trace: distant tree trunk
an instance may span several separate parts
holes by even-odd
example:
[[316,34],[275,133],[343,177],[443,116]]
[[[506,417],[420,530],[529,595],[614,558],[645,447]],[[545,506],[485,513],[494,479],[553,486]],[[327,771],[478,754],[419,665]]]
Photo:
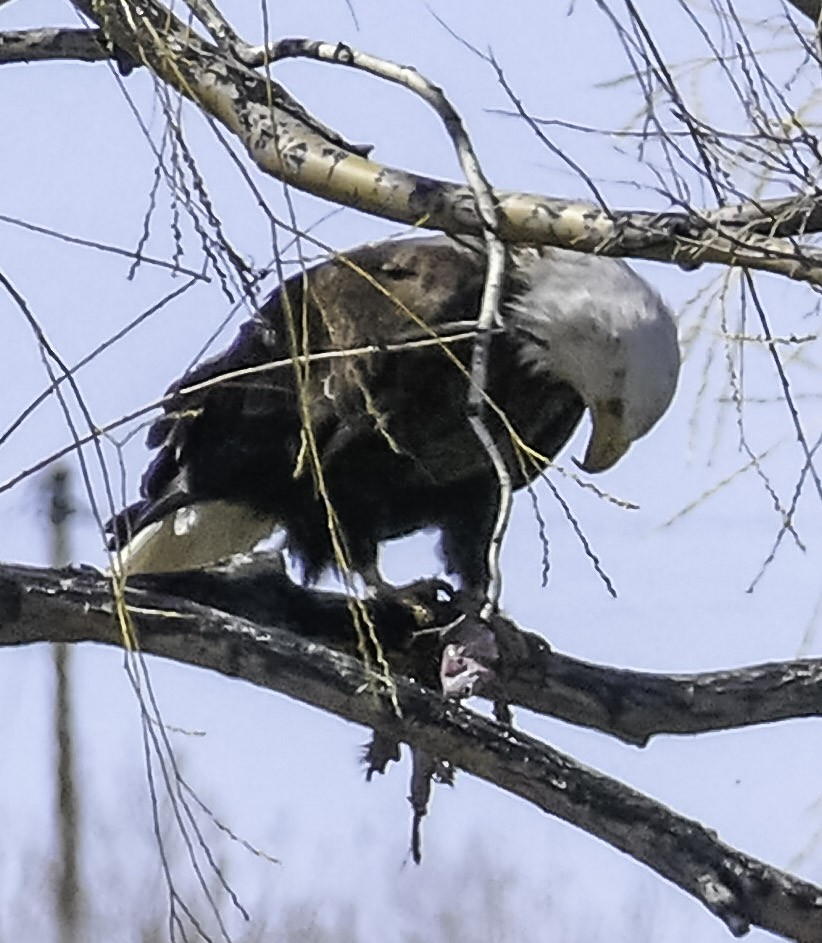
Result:
[[[81,893],[79,871],[79,829],[73,736],[71,675],[71,647],[65,643],[56,643],[53,647],[53,660],[55,684],[54,713],[54,739],[56,755],[55,774],[55,787],[58,851],[56,856],[55,895],[55,908],[61,943],[78,943],[81,908]],[[70,476],[67,466],[57,466],[48,479],[50,534],[51,540],[50,556],[54,568],[66,567],[71,561],[69,521],[74,510],[71,499]]]

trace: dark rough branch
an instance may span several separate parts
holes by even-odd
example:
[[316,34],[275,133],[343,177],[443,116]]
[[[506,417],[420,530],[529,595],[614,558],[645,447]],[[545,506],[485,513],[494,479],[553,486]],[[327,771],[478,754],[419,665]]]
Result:
[[510,703],[620,737],[624,741],[643,747],[654,734],[694,734],[756,725],[794,718],[822,716],[822,661],[815,659],[770,663],[731,670],[684,675],[671,675],[618,669],[591,664],[551,651],[539,636],[522,632],[519,644],[526,650],[513,653],[503,668],[506,696]]
[[[353,658],[281,627],[265,626],[145,586],[127,591],[126,598],[144,652],[215,670],[285,694],[418,747],[535,804],[539,808],[572,823],[624,851],[690,893],[724,921],[732,932],[740,935],[755,925],[801,943],[817,943],[822,937],[822,890],[720,843],[713,832],[617,782],[587,768],[521,732],[497,724],[400,676],[393,678],[400,716],[379,693],[380,681]],[[5,565],[0,568],[0,645],[8,646],[43,641],[122,643],[121,631],[112,614],[114,610],[109,579],[93,571],[55,571]],[[308,617],[313,631],[338,632],[347,611],[337,598],[308,593],[295,597],[283,616],[287,627]]]
[[[495,628],[501,661],[493,668],[506,703],[610,734],[628,743],[644,746],[654,734],[694,734],[756,725],[801,717],[822,717],[822,660],[808,659],[757,665],[733,670],[681,675],[642,672],[595,665],[555,652],[539,634],[524,631],[506,619],[497,619]],[[147,578],[149,587],[242,616],[264,626],[283,628],[351,651],[351,627],[345,600],[336,594],[308,592],[281,575],[269,559],[259,554],[253,565]],[[394,648],[393,663],[397,671],[414,674],[433,687],[437,682],[434,647],[422,652],[423,668],[411,664],[414,653],[401,654],[402,634],[414,631],[409,617],[385,609],[376,615],[387,647]],[[431,624],[446,625],[460,613],[443,602],[435,606],[428,603]],[[426,672],[425,658],[432,661]]]

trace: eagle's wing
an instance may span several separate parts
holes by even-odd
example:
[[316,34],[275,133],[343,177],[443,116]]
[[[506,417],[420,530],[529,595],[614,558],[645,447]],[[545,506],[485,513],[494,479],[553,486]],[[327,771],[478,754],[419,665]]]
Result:
[[[149,428],[148,446],[158,451],[141,482],[141,498],[110,524],[123,568],[131,572],[188,569],[252,547],[277,526],[285,527],[288,545],[312,578],[334,563],[340,544],[330,539],[329,524],[336,522],[351,564],[361,572],[376,572],[377,542],[432,525],[443,529],[445,554],[459,572],[478,571],[496,503],[496,484],[488,457],[467,420],[471,339],[452,344],[438,341],[477,317],[485,278],[486,259],[480,243],[441,236],[367,245],[337,256],[286,281],[242,329],[229,350],[192,370],[171,387],[162,416]],[[523,439],[549,458],[567,441],[583,410],[580,398],[568,385],[522,369],[515,335],[507,331],[493,339],[489,391]],[[534,477],[545,463],[522,464],[502,419],[491,408],[486,415],[517,487]]]
[[[277,523],[278,489],[289,488],[299,445],[300,420],[295,405],[294,371],[280,333],[274,327],[281,298],[278,290],[262,308],[257,317],[245,323],[229,349],[188,372],[168,389],[163,414],[150,426],[146,444],[157,452],[141,480],[140,499],[110,522],[113,549],[120,548],[121,565],[131,573],[183,569],[207,564],[227,554],[246,550],[271,533]],[[299,282],[288,285],[298,305]]]

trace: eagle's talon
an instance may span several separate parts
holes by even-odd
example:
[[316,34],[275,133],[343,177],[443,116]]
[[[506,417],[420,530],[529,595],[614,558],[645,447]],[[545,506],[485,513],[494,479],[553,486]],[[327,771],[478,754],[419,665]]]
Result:
[[400,742],[395,738],[384,735],[377,731],[374,731],[370,742],[363,747],[363,761],[366,766],[366,781],[370,782],[375,773],[384,774],[389,763],[400,761]]

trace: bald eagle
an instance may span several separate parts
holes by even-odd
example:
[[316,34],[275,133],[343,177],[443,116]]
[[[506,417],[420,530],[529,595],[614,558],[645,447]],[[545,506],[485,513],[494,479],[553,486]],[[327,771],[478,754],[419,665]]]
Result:
[[[337,255],[283,282],[223,353],[192,370],[171,386],[163,413],[148,431],[148,447],[158,450],[142,479],[140,499],[111,522],[112,544],[126,573],[192,569],[248,548],[283,527],[287,547],[310,583],[330,567],[348,567],[372,586],[379,586],[378,543],[429,527],[439,528],[446,567],[468,591],[484,592],[488,576],[488,546],[499,503],[499,487],[487,453],[468,420],[470,326],[478,315],[487,261],[481,241],[440,236],[373,243]],[[608,469],[661,418],[673,398],[680,362],[674,319],[656,292],[623,262],[559,249],[508,248],[500,327],[490,341],[487,423],[517,489],[534,480],[569,440],[587,408],[592,432],[580,466],[591,474]],[[525,454],[516,446],[511,430],[534,451]]]

